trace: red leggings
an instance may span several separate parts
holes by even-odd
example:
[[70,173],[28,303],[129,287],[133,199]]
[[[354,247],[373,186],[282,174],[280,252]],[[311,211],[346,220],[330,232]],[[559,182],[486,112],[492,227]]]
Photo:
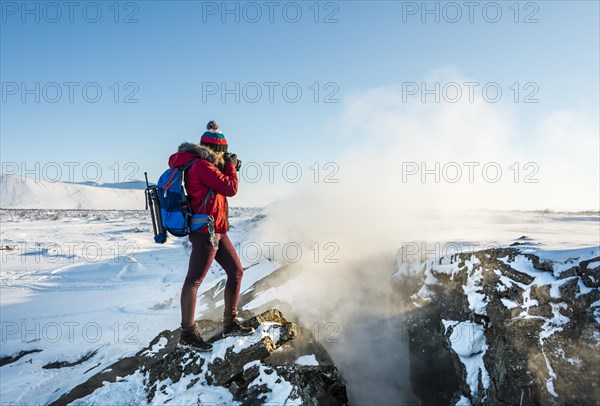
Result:
[[227,275],[227,280],[224,293],[224,317],[233,317],[237,316],[237,307],[243,273],[242,265],[232,243],[227,234],[216,234],[218,248],[214,248],[210,243],[208,233],[193,232],[188,236],[192,244],[192,248],[187,275],[182,288],[181,297],[182,327],[191,327],[195,325],[194,313],[195,313],[197,290],[207,273],[214,259],[224,269]]

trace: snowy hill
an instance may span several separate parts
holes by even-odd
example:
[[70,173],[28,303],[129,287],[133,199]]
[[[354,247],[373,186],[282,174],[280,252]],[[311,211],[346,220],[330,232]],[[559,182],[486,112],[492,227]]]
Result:
[[145,208],[144,193],[139,188],[139,182],[132,182],[131,188],[124,188],[129,185],[116,184],[91,186],[82,184],[58,182],[51,182],[12,175],[2,175],[0,179],[0,208],[40,209],[84,209],[107,210],[111,209],[120,210],[141,210]]
[[85,182],[78,182],[68,183],[71,184],[89,186],[100,187],[104,188],[125,189],[129,189],[146,190],[146,182],[142,180],[134,180],[130,181],[111,183],[93,182],[89,181]]

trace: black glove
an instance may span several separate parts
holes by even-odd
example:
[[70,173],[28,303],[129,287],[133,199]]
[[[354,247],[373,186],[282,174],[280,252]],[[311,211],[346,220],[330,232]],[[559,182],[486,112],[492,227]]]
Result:
[[236,154],[225,153],[224,156],[224,161],[227,163],[232,163],[236,170],[237,171],[239,171],[241,167],[241,161],[239,160],[238,159]]

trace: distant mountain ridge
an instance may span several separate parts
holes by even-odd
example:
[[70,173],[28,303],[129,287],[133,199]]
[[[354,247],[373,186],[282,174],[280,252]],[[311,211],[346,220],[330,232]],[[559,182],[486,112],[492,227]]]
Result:
[[132,181],[120,182],[105,183],[99,182],[93,182],[89,181],[85,182],[65,182],[63,183],[89,186],[106,188],[123,189],[127,189],[146,190],[146,182],[142,180],[130,180]]
[[138,181],[99,184],[91,182],[78,183],[52,182],[14,175],[1,174],[0,179],[0,208],[29,209],[83,209],[106,210],[112,209],[119,210],[141,210],[145,208],[145,199],[143,191],[146,182]]

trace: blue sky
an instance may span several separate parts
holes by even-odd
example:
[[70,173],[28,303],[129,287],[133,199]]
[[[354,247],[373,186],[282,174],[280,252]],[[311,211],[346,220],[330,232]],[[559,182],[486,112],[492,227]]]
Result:
[[[181,141],[198,141],[207,120],[217,119],[233,150],[246,162],[298,162],[307,168],[311,162],[323,163],[337,159],[351,141],[341,137],[329,123],[343,113],[346,95],[371,89],[421,81],[430,72],[449,65],[476,81],[500,83],[504,92],[502,103],[515,110],[524,129],[554,110],[573,109],[598,121],[599,101],[599,2],[591,1],[500,2],[478,2],[471,23],[462,2],[457,2],[463,14],[456,24],[449,21],[455,13],[441,2],[427,2],[428,7],[440,9],[439,22],[430,14],[423,23],[419,12],[424,2],[364,1],[318,2],[234,2],[162,1],[119,2],[117,17],[115,2],[77,2],[70,23],[69,10],[57,2],[62,16],[57,17],[56,7],[42,2],[2,2],[1,47],[1,157],[4,171],[6,162],[24,163],[30,168],[50,162],[97,162],[103,171],[101,181],[125,180],[125,164],[133,161],[138,169],[132,176],[141,179],[146,169],[154,179],[163,171],[168,157]],[[536,83],[538,103],[514,103],[509,88],[514,83]],[[103,91],[97,103],[86,101],[80,92],[83,86],[91,83]],[[302,89],[302,96],[296,104],[285,100],[280,90],[287,84]],[[236,103],[232,94],[221,100],[222,83],[232,89],[240,85],[240,103]],[[33,90],[38,82],[40,102],[35,103],[35,94],[23,94],[22,84]],[[276,82],[273,102],[269,102],[265,82]],[[208,82],[218,84],[217,95],[203,94]],[[255,87],[250,83],[258,83],[263,95],[251,104]],[[74,101],[69,103],[67,82],[74,82]],[[235,14],[221,15],[224,6],[239,11],[237,23]],[[116,180],[111,166],[115,161],[122,169]],[[261,8],[262,17],[252,23],[255,7]],[[123,103],[126,96],[133,92],[137,103]],[[498,5],[502,13],[497,23],[485,21],[494,19]],[[268,21],[269,4],[274,4],[273,22]],[[303,13],[298,22],[291,23],[298,8]],[[58,83],[63,95],[58,97],[51,83]],[[102,14],[96,23],[90,22],[99,8]],[[324,96],[333,92],[332,103],[324,103]],[[314,82],[321,88],[315,103]],[[76,181],[84,180],[79,170],[75,170]],[[127,15],[138,22],[124,23]],[[115,103],[115,82],[120,90]],[[524,23],[527,16],[538,23]],[[274,196],[277,185],[269,185]],[[416,15],[406,13],[419,7]],[[324,23],[327,15],[334,22]],[[33,11],[24,14],[23,6]],[[320,11],[315,23],[315,9]]]

